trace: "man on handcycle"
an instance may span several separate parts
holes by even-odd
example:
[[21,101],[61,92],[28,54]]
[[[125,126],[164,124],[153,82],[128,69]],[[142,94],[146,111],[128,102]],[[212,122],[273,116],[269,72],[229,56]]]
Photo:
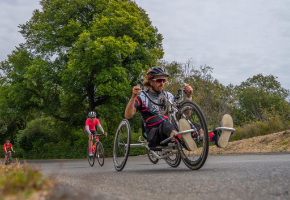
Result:
[[96,126],[97,124],[99,128],[104,135],[107,136],[107,135],[106,131],[105,133],[99,121],[96,117],[96,113],[94,111],[90,111],[88,115],[89,118],[86,120],[85,125],[85,132],[86,134],[89,138],[88,142],[89,146],[89,156],[93,156],[94,154],[92,152],[92,146],[91,135],[92,133],[94,137],[95,136],[96,141],[99,141],[99,136],[96,136],[97,133],[95,125]]
[[[161,114],[158,106],[149,101],[147,97],[143,94],[141,94],[141,89],[138,85],[132,88],[132,94],[131,98],[126,107],[125,114],[125,118],[130,119],[138,110],[141,114],[142,119],[145,123],[145,128],[147,135],[147,140],[149,144],[155,146],[159,145],[161,141],[173,135],[178,132],[173,124],[170,123],[167,116]],[[163,67],[156,66],[149,69],[146,77],[143,82],[143,86],[150,89],[146,91],[150,98],[156,103],[158,103],[158,99],[160,94],[164,94],[169,100],[174,101],[174,97],[171,93],[167,91],[163,91],[164,86],[167,78],[169,74]],[[196,145],[192,137],[191,133],[186,133],[181,135],[183,141],[185,145],[188,150],[193,151],[196,149]],[[191,102],[193,90],[191,86],[187,84],[183,88],[186,94],[186,100]],[[193,122],[198,131],[200,135],[203,135],[203,131],[198,123]],[[229,137],[219,137],[226,141],[227,145],[229,138]],[[213,131],[210,135],[210,139],[215,138]],[[185,113],[189,116],[192,113]],[[184,126],[188,126],[190,124],[184,124]],[[219,147],[217,142],[216,145]]]

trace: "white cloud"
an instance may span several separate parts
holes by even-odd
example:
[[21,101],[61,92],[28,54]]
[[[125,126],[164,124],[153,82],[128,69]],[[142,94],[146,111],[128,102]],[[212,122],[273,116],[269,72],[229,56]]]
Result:
[[[170,62],[172,61],[185,62],[192,57],[197,66],[206,64],[214,68],[213,76],[225,85],[232,83],[237,85],[248,78],[259,73],[266,75],[272,74],[278,78],[284,88],[290,89],[290,79],[287,77],[290,72],[290,1],[278,0],[234,0],[209,0],[205,1],[195,0],[134,0],[138,5],[145,9],[154,25],[164,37],[163,45],[165,53],[164,59]],[[24,42],[17,26],[23,24],[31,18],[33,10],[40,8],[39,0],[1,0],[0,5],[1,9],[0,16],[0,60],[4,60],[18,44]]]
[[272,74],[278,78],[284,88],[290,89],[290,79],[285,75],[290,73],[290,2],[280,0],[276,1],[266,0],[219,0],[221,1],[211,0],[204,1],[194,0],[190,1],[184,0],[168,0],[164,1],[158,0],[136,0],[135,2],[141,7],[145,9],[154,25],[158,27],[159,31],[164,37],[164,48],[165,54],[164,59],[168,61],[186,62],[190,57],[194,59],[197,66],[206,64],[214,68],[213,76],[225,85],[232,83],[236,85],[259,73],[266,75]]

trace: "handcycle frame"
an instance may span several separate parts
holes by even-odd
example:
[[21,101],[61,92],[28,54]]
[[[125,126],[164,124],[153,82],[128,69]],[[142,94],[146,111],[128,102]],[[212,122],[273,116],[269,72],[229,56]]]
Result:
[[[125,119],[120,123],[115,136],[113,154],[114,166],[117,171],[121,171],[125,167],[129,153],[131,147],[146,147],[150,161],[155,164],[150,158],[149,153],[150,151],[157,160],[164,159],[172,167],[177,167],[180,163],[181,158],[187,167],[193,170],[198,170],[203,166],[207,158],[209,146],[208,130],[205,118],[201,110],[198,105],[191,101],[187,101],[182,103],[183,99],[183,90],[182,88],[178,90],[178,94],[174,96],[174,102],[172,102],[163,95],[163,97],[159,98],[158,103],[154,102],[146,93],[144,90],[140,90],[151,102],[159,107],[160,111],[165,113],[169,116],[169,121],[175,126],[176,130],[179,130],[179,119],[184,118],[190,125],[191,129],[180,131],[160,142],[160,146],[152,147],[149,144],[146,140],[142,140],[140,135],[138,142],[140,142],[131,144],[131,133],[129,121]],[[178,136],[190,132],[193,136],[192,137],[199,148],[194,152],[188,151],[183,142]],[[200,134],[194,123],[197,119],[202,128],[203,135]],[[227,130],[236,131],[232,128],[226,127],[218,127],[217,130]],[[191,110],[191,117],[184,113],[187,110]],[[142,79],[138,79],[138,86],[142,86]],[[177,155],[175,159],[169,159],[169,156]],[[120,140],[121,134],[124,138],[124,142]],[[125,129],[126,135],[123,134],[123,129]],[[124,150],[118,150],[118,148],[124,148]],[[191,156],[197,159],[192,160]],[[192,114],[195,116],[191,119]],[[120,155],[124,152],[124,156]],[[166,144],[168,146],[162,146]]]

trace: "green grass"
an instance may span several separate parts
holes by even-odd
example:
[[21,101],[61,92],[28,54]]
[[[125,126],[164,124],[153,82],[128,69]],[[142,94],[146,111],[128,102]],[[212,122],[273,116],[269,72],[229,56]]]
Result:
[[26,199],[30,197],[34,192],[42,191],[46,191],[52,186],[52,182],[48,179],[43,177],[41,173],[36,169],[32,166],[31,166],[26,163],[22,165],[18,161],[7,166],[0,162],[0,200],[9,198],[14,197],[14,199]]

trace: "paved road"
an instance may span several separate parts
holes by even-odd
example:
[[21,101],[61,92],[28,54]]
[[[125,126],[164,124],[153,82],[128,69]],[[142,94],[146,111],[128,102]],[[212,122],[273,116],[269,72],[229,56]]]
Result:
[[107,158],[103,167],[96,165],[91,168],[86,160],[34,160],[28,162],[40,167],[41,171],[47,175],[51,176],[63,183],[68,184],[85,191],[95,194],[106,194],[117,199],[145,200],[152,199],[160,200],[169,199],[200,199],[204,200],[211,199],[271,199],[290,199],[290,154],[273,154],[271,155],[237,155],[209,156],[204,166],[200,170],[194,171],[188,169],[183,163],[177,168],[170,168],[164,161],[160,161],[155,165],[151,164],[146,156],[130,157],[127,164],[122,172],[115,171],[112,159]]

